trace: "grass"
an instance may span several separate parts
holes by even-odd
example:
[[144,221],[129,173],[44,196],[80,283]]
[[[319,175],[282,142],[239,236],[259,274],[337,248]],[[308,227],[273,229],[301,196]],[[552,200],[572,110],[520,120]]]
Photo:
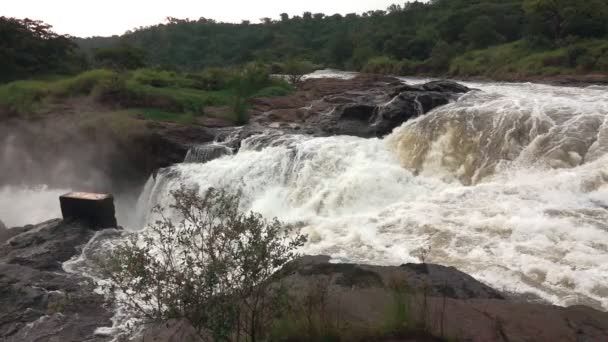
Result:
[[141,69],[123,73],[102,69],[88,71],[72,77],[54,77],[39,81],[17,81],[0,86],[0,115],[13,115],[29,118],[39,116],[51,111],[51,104],[58,103],[70,97],[93,96],[99,103],[135,110],[144,118],[150,120],[167,121],[187,124],[193,122],[198,117],[205,115],[205,108],[211,106],[226,106],[234,109],[220,117],[241,124],[247,121],[247,102],[250,97],[267,97],[287,95],[295,89],[284,81],[272,79],[264,67],[248,65],[240,69],[214,69],[191,74],[152,69]]
[[587,40],[577,41],[562,47],[547,49],[536,48],[526,41],[521,40],[512,43],[496,46],[481,50],[472,51],[456,58],[451,64],[450,74],[454,76],[484,76],[493,78],[506,79],[539,76],[572,75],[594,72],[608,73],[608,40]]

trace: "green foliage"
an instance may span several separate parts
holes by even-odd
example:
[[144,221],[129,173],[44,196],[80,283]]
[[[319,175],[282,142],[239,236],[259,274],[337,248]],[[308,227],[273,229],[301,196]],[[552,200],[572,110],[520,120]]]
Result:
[[94,50],[94,60],[98,67],[109,68],[120,70],[131,70],[144,67],[145,65],[145,50],[128,45],[122,45],[117,47],[101,48]]
[[414,62],[406,59],[404,60],[396,60],[385,56],[372,58],[363,68],[362,71],[367,73],[371,73],[393,75],[400,75],[405,76],[415,74],[417,73],[421,66],[421,62]]
[[397,335],[406,333],[414,329],[414,328],[410,312],[410,302],[411,300],[409,290],[406,286],[395,284],[392,288],[392,292],[393,300],[391,306],[387,309],[386,318],[384,322],[384,326],[380,327],[382,335]]
[[[135,235],[117,248],[103,266],[111,280],[108,290],[119,302],[128,306],[134,313],[150,320],[163,321],[174,318],[185,318],[200,332],[204,329],[209,329],[216,340],[229,340],[235,333],[240,335],[242,327],[252,342],[267,328],[263,325],[275,312],[273,304],[277,302],[270,297],[269,280],[274,271],[296,258],[295,250],[303,245],[306,238],[299,234],[292,234],[291,230],[276,219],[269,221],[254,213],[240,213],[238,197],[223,190],[210,189],[200,196],[196,191],[183,188],[173,193],[175,202],[171,208],[181,219],[173,222],[164,217],[139,235],[142,244]],[[162,209],[157,209],[158,214],[162,213]]]
[[472,51],[454,59],[450,68],[450,74],[456,76],[471,76],[480,75],[499,78],[518,78],[536,76],[550,76],[564,74],[573,74],[595,70],[605,70],[605,62],[608,55],[608,41],[602,40],[589,40],[587,41],[579,41],[573,45],[551,49],[539,49],[524,41],[519,41],[486,49]]
[[608,15],[608,3],[602,0],[591,0],[583,2],[570,0],[524,0],[523,7],[527,16],[530,34],[540,35],[555,40],[560,40],[570,36],[577,36],[587,38],[598,38],[604,36],[608,33],[608,26],[605,19]]
[[2,16],[0,20],[0,83],[18,79],[30,78],[36,75],[69,73],[80,70],[85,66],[86,62],[75,51],[76,46],[69,36],[59,35],[52,31],[52,26],[36,20],[10,18]]
[[220,69],[205,70],[199,73],[185,73],[160,69],[139,69],[127,72],[121,72],[104,69],[91,70],[73,77],[66,77],[45,81],[17,81],[0,86],[0,108],[4,114],[9,113],[20,115],[36,115],[46,110],[49,104],[65,98],[81,96],[92,96],[100,102],[115,107],[144,109],[142,118],[153,120],[169,121],[181,123],[192,123],[198,116],[205,115],[205,108],[211,106],[228,106],[233,108],[232,116],[222,117],[241,125],[248,121],[247,113],[249,99],[253,97],[261,97],[284,96],[293,91],[293,87],[283,80],[270,77],[269,68],[264,65],[252,64],[242,68]]
[[0,108],[2,108],[6,111],[16,114],[30,113],[33,114],[40,108],[40,102],[50,94],[49,87],[44,82],[32,81],[17,81],[6,85],[0,86]]
[[289,84],[285,84],[283,85],[279,85],[266,87],[260,90],[253,95],[253,97],[275,97],[284,96],[288,95],[293,92],[294,89]]
[[318,67],[311,62],[307,60],[301,60],[291,59],[283,64],[280,68],[280,72],[288,77],[289,82],[293,85],[297,86],[301,83],[303,76],[316,70]]
[[[454,58],[483,49],[504,45],[501,49],[509,50],[515,42],[525,41],[534,46],[529,51],[545,50],[549,59],[556,48],[576,45],[569,37],[580,39],[606,39],[608,34],[608,2],[597,0],[585,2],[569,0],[452,0],[448,1],[411,2],[400,6],[391,6],[389,11],[372,11],[359,15],[353,14],[328,16],[310,13],[293,17],[283,15],[280,21],[268,21],[262,24],[239,25],[220,23],[203,18],[197,21],[175,20],[169,23],[139,29],[124,36],[107,39],[80,40],[81,45],[90,48],[96,45],[128,43],[146,50],[153,65],[169,64],[185,69],[194,70],[211,66],[241,65],[254,61],[268,63],[279,61],[309,61],[315,65],[319,65],[395,74],[443,74],[453,68]],[[554,66],[544,69],[542,73],[557,74],[561,73],[603,71],[604,61],[596,56],[585,56],[568,68]],[[520,72],[519,66],[510,66]],[[528,61],[529,66],[537,63]],[[395,64],[404,61],[402,65]]]

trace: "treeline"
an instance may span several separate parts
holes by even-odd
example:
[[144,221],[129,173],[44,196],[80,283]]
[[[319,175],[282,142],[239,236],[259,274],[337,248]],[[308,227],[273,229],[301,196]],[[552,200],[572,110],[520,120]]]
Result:
[[300,16],[281,15],[279,19],[262,18],[259,23],[243,22],[239,24],[223,23],[204,18],[196,20],[170,18],[164,23],[149,27],[140,27],[121,36],[78,39],[56,35],[44,23],[0,17],[0,55],[3,80],[27,77],[42,73],[64,73],[79,68],[107,66],[130,68],[145,66],[172,70],[197,71],[210,67],[234,66],[254,62],[269,64],[298,60],[325,67],[399,74],[438,74],[463,75],[492,74],[498,68],[504,73],[537,74],[552,74],[595,71],[608,72],[608,3],[604,0],[432,0],[428,2],[411,2],[361,14],[333,15],[307,12]]
[[194,70],[212,66],[234,65],[254,61],[269,63],[293,59],[306,59],[323,66],[355,70],[386,65],[387,60],[400,62],[404,72],[417,73],[444,73],[449,71],[452,61],[467,52],[522,40],[531,51],[556,49],[588,39],[605,39],[608,34],[608,2],[601,0],[580,1],[576,0],[434,0],[427,2],[411,2],[361,14],[329,15],[308,12],[294,18],[282,13],[280,21],[264,18],[257,24],[246,22],[239,24],[219,23],[209,19],[187,20],[168,18],[167,23],[137,29],[120,37],[83,39],[77,42],[86,50],[124,44],[132,45],[147,51],[146,63],[157,66],[169,66]]
[[77,46],[72,37],[65,35],[60,35],[52,31],[51,26],[40,21],[35,20],[0,17],[0,82],[24,78],[29,78],[35,75],[58,74],[72,73],[81,70],[86,66],[86,57],[78,52]]

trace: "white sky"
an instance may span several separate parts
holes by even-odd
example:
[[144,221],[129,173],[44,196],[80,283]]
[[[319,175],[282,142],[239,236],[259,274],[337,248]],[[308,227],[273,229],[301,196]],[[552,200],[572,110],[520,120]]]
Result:
[[0,16],[38,19],[54,26],[54,30],[59,33],[83,37],[96,35],[105,36],[120,34],[135,27],[151,25],[163,22],[167,16],[196,19],[203,17],[226,22],[239,22],[244,19],[257,23],[261,17],[278,18],[280,13],[286,12],[292,15],[301,15],[304,11],[319,12],[327,14],[361,12],[378,9],[386,9],[391,3],[403,3],[407,0],[94,0],[0,0]]

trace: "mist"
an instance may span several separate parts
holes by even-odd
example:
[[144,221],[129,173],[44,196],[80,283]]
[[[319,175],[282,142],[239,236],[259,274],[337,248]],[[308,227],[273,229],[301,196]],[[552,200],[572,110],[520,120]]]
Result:
[[28,123],[18,122],[9,122],[0,126],[0,219],[9,227],[23,226],[61,217],[58,196],[71,191],[82,191],[114,194],[117,199],[117,216],[123,221],[127,221],[144,178],[138,182],[137,172],[128,162],[128,157],[107,130],[99,127],[83,128],[66,120],[45,119]]

